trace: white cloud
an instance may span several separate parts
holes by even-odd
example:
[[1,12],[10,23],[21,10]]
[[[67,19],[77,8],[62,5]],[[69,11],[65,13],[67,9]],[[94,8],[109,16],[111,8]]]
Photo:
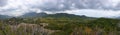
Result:
[[74,10],[71,10],[63,11],[70,14],[83,15],[85,15],[91,17],[106,17],[119,16],[120,15],[120,11],[116,11],[108,10],[101,10],[89,9],[78,9]]

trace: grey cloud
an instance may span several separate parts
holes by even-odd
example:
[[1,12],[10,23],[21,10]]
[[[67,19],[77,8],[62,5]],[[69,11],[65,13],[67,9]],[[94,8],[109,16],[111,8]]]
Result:
[[[107,4],[108,0],[51,0],[53,1],[49,0],[46,2],[44,2],[41,4],[42,3],[32,4],[25,6],[25,7],[29,8],[24,10],[26,11],[32,11],[28,9],[35,9],[33,8],[38,9],[43,11],[52,12],[58,12],[67,10],[71,10],[72,8],[73,6],[73,8],[82,9],[95,9],[108,10],[120,10],[120,3],[118,4],[116,4],[118,5],[114,7],[110,4],[109,6],[106,6],[106,2]],[[13,8],[6,9],[2,10],[0,10],[0,12],[9,12],[17,10],[20,10],[18,9],[23,10],[19,8],[17,8],[17,9],[13,7]],[[0,0],[0,6],[2,6],[2,7],[6,5],[7,5],[7,0]],[[22,8],[24,9],[24,7]],[[10,2],[9,1],[9,3],[10,3]],[[109,4],[109,3],[108,2],[108,4]],[[19,6],[18,5],[18,7],[19,7]],[[21,5],[21,7],[22,7],[22,6]],[[26,12],[25,11],[25,13],[26,13]]]
[[[103,6],[105,0],[55,0],[57,1],[54,1],[58,3],[54,3],[48,2],[44,3],[41,7],[41,4],[39,8],[45,11],[59,11],[70,10],[72,6],[73,7],[80,9],[98,9],[98,7],[100,7],[104,9],[108,7]],[[63,5],[63,7],[60,7],[60,5]],[[34,7],[34,6],[33,5],[33,7]]]
[[[38,8],[44,11],[59,11],[70,10],[71,8],[72,7],[80,9],[97,9],[110,10],[120,10],[120,5],[119,3],[116,7],[108,6],[110,7],[106,6],[105,6],[108,0],[55,0],[51,1],[49,0],[48,2],[44,2],[41,6],[38,2],[38,5],[32,5],[29,7],[33,8]],[[6,1],[8,0],[0,0],[0,6],[2,6],[6,5]],[[59,6],[62,5],[62,7]],[[28,7],[30,6],[26,6]]]
[[[48,2],[44,2],[43,5],[39,5],[39,2],[38,5],[32,5],[31,8],[38,8],[44,11],[59,11],[70,10],[72,6],[73,7],[80,9],[98,9],[111,10],[120,10],[119,7],[120,9],[120,4],[119,4],[115,7],[111,7],[113,6],[109,7],[105,6],[105,2],[106,4],[108,0],[57,0],[51,1],[49,0]],[[6,5],[7,0],[0,0],[0,6],[2,6]],[[60,5],[63,5],[63,7],[60,7]]]
[[[119,7],[120,9],[120,5],[119,3],[116,7],[112,7],[112,5],[110,6],[111,5],[107,6],[106,5],[106,4],[108,0],[56,0],[57,3],[55,4],[56,3],[51,3],[47,2],[49,3],[43,3],[46,4],[39,8],[46,11],[57,11],[70,10],[72,6],[73,7],[80,9],[97,9],[110,10],[120,10]],[[61,4],[65,6],[62,8],[59,7]],[[63,1],[64,1],[64,2],[63,3]],[[74,5],[73,6],[73,4],[74,4]]]
[[0,0],[0,6],[5,6],[7,4],[7,0]]

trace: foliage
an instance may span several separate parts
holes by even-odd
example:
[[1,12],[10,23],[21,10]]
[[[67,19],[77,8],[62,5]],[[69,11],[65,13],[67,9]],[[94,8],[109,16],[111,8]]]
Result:
[[[4,20],[0,20],[0,35],[9,35],[7,34],[12,35],[20,34],[25,35],[31,35],[37,33],[36,35],[39,35],[37,34],[41,32],[37,31],[39,32],[34,31],[33,33],[32,27],[26,26],[28,28],[23,27],[25,26],[21,27],[20,27],[15,30],[13,30],[15,29],[11,27],[14,26],[20,26],[18,25],[22,23],[31,24],[38,24],[36,25],[41,26],[40,24],[43,23],[49,24],[43,28],[50,30],[54,30],[56,32],[50,34],[53,35],[102,35],[100,34],[105,35],[110,35],[108,34],[114,35],[118,35],[118,33],[120,30],[120,25],[119,27],[120,23],[120,20],[118,19],[103,18],[85,18],[81,17],[83,18],[77,17],[71,17],[73,18],[65,17],[61,16],[63,17],[55,17],[55,15],[53,16],[51,16],[43,18],[12,18]],[[35,27],[35,29],[37,29],[40,27]],[[46,34],[45,32],[44,34]]]

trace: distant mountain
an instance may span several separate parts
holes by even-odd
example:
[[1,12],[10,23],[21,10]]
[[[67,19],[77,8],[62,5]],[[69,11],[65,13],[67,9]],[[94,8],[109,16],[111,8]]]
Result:
[[54,14],[49,14],[43,17],[49,17],[60,18],[64,17],[65,18],[86,18],[86,16],[84,15],[80,15],[82,16],[72,14],[62,13],[58,13]]
[[116,17],[116,16],[112,18],[119,19],[120,19],[120,16]]
[[48,14],[42,12],[42,13],[30,12],[31,13],[27,13],[19,17],[25,18],[29,18],[38,17],[42,17]]
[[63,13],[59,13],[53,14],[49,14],[42,12],[42,13],[30,12],[32,13],[28,13],[21,16],[19,17],[26,18],[37,18],[35,17],[44,18],[50,17],[55,18],[88,18],[84,15],[80,15],[82,16],[78,15],[71,14]]
[[[86,15],[80,15],[82,16],[78,15],[71,14],[63,13],[59,13],[53,14],[49,14],[42,12],[42,13],[30,12],[31,13],[27,13],[21,16],[17,17],[18,18],[49,18],[47,17],[56,18],[90,18],[85,16]],[[12,18],[10,16],[2,15],[0,15],[0,19]]]
[[4,19],[11,18],[10,16],[4,15],[0,15],[0,19]]

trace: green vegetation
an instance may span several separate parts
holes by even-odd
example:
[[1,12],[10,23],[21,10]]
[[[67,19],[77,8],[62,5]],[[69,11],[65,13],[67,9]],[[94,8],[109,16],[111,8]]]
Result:
[[[53,19],[53,15],[52,18],[51,16],[44,18],[13,18],[2,20],[0,20],[0,35],[120,35],[119,31],[120,33],[120,25],[119,27],[120,23],[120,20],[119,19],[115,19],[103,18],[77,18],[79,17],[74,18],[64,17],[59,17],[61,18],[55,17]],[[43,27],[44,29],[53,30],[49,32],[55,31],[52,33],[46,32],[42,31],[42,33],[40,28]],[[40,24],[42,24],[42,23],[49,24],[45,26]],[[22,24],[22,23],[26,23],[27,24]]]

